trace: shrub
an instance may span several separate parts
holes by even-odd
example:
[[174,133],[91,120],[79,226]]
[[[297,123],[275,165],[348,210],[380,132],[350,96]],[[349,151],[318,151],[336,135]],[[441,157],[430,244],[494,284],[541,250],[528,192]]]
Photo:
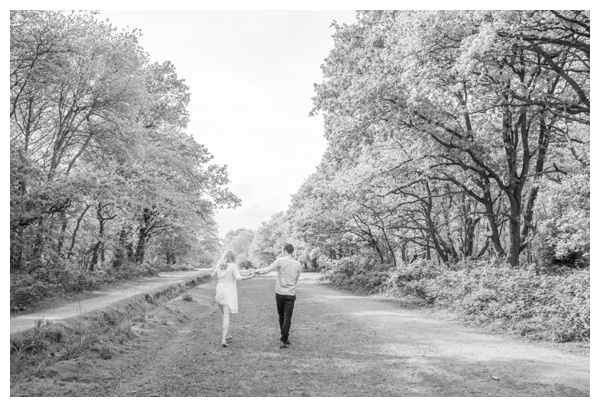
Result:
[[388,266],[382,265],[370,259],[366,259],[355,255],[336,260],[332,260],[324,257],[319,258],[320,271],[322,274],[322,280],[330,281],[333,285],[355,291],[371,292],[379,292],[389,277]]
[[471,320],[482,322],[498,322],[508,330],[534,338],[558,341],[590,341],[590,292],[589,269],[570,269],[565,267],[552,271],[531,266],[513,268],[505,263],[491,262],[464,262],[452,266],[436,265],[426,260],[418,260],[410,264],[404,264],[388,270],[374,261],[356,256],[351,256],[337,260],[332,260],[322,257],[319,261],[324,279],[339,287],[354,291],[377,292],[382,291],[395,295],[411,295],[424,299],[427,303],[452,310]]
[[[119,268],[104,270],[98,266],[94,271],[87,271],[82,269],[74,262],[70,262],[65,259],[58,258],[38,264],[34,267],[30,267],[26,272],[10,274],[10,309],[11,313],[28,310],[39,304],[42,300],[49,299],[65,294],[97,289],[104,284],[109,284],[119,281],[148,276],[157,276],[159,272],[167,269],[148,264],[125,263]],[[176,270],[185,269],[185,266],[175,266]]]
[[27,309],[40,300],[51,297],[57,293],[63,291],[63,290],[60,284],[52,283],[39,279],[34,275],[19,275],[10,275],[10,310],[11,312],[27,310]]
[[431,296],[431,289],[428,287],[433,279],[440,275],[440,270],[432,266],[429,261],[419,259],[412,263],[400,265],[390,270],[389,277],[384,283],[384,291],[396,294],[403,294],[414,295],[424,299],[428,302],[433,302],[436,298]]
[[499,321],[510,330],[536,338],[543,338],[559,341],[588,341],[590,337],[590,296],[589,269],[563,269],[558,273],[548,274],[533,266],[513,268],[503,263],[472,262],[459,264],[453,267],[435,267],[425,262],[399,267],[392,271],[385,285],[387,291],[402,294],[410,294],[418,296],[433,304],[456,311],[470,319],[489,322]]

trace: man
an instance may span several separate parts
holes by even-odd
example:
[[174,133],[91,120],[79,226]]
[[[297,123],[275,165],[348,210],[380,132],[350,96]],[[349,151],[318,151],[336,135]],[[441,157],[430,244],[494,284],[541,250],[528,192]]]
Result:
[[301,263],[294,259],[292,255],[294,248],[291,244],[286,243],[283,248],[282,253],[284,256],[277,259],[269,266],[265,268],[256,270],[256,274],[264,274],[277,269],[277,277],[275,286],[277,310],[278,310],[281,335],[280,342],[281,340],[280,348],[286,348],[290,345],[289,336],[292,315],[296,298],[295,293],[295,287],[299,279],[302,268]]

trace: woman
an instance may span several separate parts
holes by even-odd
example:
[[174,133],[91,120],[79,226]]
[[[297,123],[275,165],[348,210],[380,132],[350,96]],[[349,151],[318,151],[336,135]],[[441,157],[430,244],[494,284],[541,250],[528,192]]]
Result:
[[223,314],[223,318],[222,347],[228,347],[227,342],[232,340],[231,334],[229,336],[230,316],[231,313],[238,313],[237,281],[245,280],[254,277],[254,272],[242,277],[235,262],[236,253],[232,250],[228,248],[223,254],[215,266],[212,277],[217,276],[218,280],[216,288],[215,300]]

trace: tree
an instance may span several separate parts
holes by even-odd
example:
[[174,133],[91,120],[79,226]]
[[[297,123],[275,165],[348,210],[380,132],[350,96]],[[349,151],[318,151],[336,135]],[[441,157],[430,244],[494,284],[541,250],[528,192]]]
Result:
[[218,248],[213,212],[219,208],[237,206],[241,201],[226,188],[229,182],[226,166],[213,165],[211,153],[184,130],[188,122],[189,87],[177,75],[172,63],[150,63],[148,56],[138,44],[140,31],[122,31],[96,19],[96,13],[40,11],[13,11],[11,15],[11,94],[10,98],[11,142],[11,274],[31,273],[35,277],[53,279],[73,271],[88,273],[120,267],[127,262],[155,261],[160,255],[168,265],[186,258],[204,262]]
[[[70,187],[69,177],[84,153],[93,146],[108,143],[118,124],[128,121],[134,107],[140,100],[138,75],[146,57],[138,51],[136,33],[117,34],[114,29],[95,20],[93,14],[46,12],[11,12],[11,158],[16,167],[36,169],[25,173],[36,176],[18,176],[19,188],[11,191],[14,212],[11,227],[16,243],[28,240],[24,235],[35,234],[33,244],[14,248],[14,258],[29,258],[39,263],[52,240],[51,236],[58,216],[64,226],[64,211],[72,205],[75,192]],[[38,210],[21,213],[25,202],[35,203]],[[25,247],[31,248],[32,257],[22,252]]]
[[[548,163],[549,151],[564,138],[566,123],[589,123],[589,47],[589,39],[585,38],[586,24],[589,30],[589,15],[584,12],[558,14],[547,12],[377,12],[360,12],[356,24],[336,27],[335,46],[323,67],[325,82],[317,87],[313,114],[324,112],[328,142],[339,150],[354,151],[350,157],[358,156],[362,147],[392,139],[405,146],[416,140],[421,147],[421,153],[429,162],[429,169],[421,175],[429,197],[433,192],[427,185],[433,180],[450,184],[484,207],[491,241],[496,252],[512,265],[518,265],[520,255],[533,237],[533,214],[541,177],[564,172],[558,161]],[[500,226],[506,220],[509,235],[504,243],[500,237]],[[525,35],[542,28],[545,35],[534,38]],[[570,31],[569,41],[561,42],[560,35]]]
[[252,263],[261,267],[268,265],[274,261],[280,255],[287,236],[286,231],[285,212],[280,212],[275,214],[267,221],[263,222],[256,232],[253,240],[249,248],[249,256]]
[[254,232],[250,229],[239,228],[239,229],[230,231],[226,233],[225,238],[222,244],[220,252],[222,252],[227,249],[231,249],[235,251],[237,255],[237,263],[239,267],[248,268],[252,267],[252,263],[249,258],[249,250],[254,238]]

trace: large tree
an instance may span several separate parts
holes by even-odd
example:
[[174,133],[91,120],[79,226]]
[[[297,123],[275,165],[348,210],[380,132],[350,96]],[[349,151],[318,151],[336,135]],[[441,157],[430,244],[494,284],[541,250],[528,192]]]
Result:
[[220,207],[236,207],[240,200],[227,189],[228,179],[226,167],[212,164],[212,154],[185,130],[189,120],[189,89],[171,63],[151,63],[148,56],[138,43],[140,31],[119,30],[107,23],[97,20],[95,13],[40,11],[11,11],[11,86],[10,107],[11,139],[11,273],[49,273],[52,269],[58,273],[70,268],[91,271],[98,267],[120,266],[128,261],[141,263],[160,254],[168,264],[188,254],[206,258],[208,249],[215,250],[216,231],[213,212]]
[[[446,183],[462,190],[467,197],[483,207],[492,244],[496,252],[514,266],[518,264],[520,255],[532,238],[534,229],[533,215],[541,178],[548,175],[565,174],[560,161],[548,153],[556,145],[570,140],[568,126],[589,125],[589,12],[529,12],[380,11],[359,13],[357,24],[337,26],[335,45],[323,67],[325,82],[316,87],[315,108],[313,113],[324,112],[327,139],[336,149],[350,151],[350,157],[358,156],[362,147],[392,139],[401,145],[419,144],[422,157],[427,159],[428,167],[418,173],[425,191],[418,196],[426,201],[439,194],[431,190],[431,181]],[[506,241],[501,240],[500,229],[505,220],[509,231]]]

